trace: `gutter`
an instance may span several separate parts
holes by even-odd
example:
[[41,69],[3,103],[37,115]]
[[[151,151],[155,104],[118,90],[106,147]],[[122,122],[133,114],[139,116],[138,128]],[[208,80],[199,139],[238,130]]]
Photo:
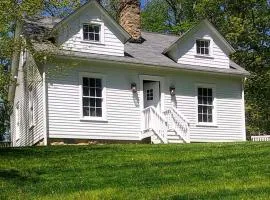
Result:
[[[12,106],[14,102],[13,102],[15,94],[16,87],[17,81],[18,72],[20,57],[20,48],[16,48],[14,52],[12,57],[11,70],[11,84],[9,87],[8,97],[8,101],[12,103]],[[16,25],[14,37],[14,42],[16,43],[20,41],[22,30],[23,25],[22,24],[20,20],[17,20]],[[17,46],[20,47],[20,46],[21,45]]]
[[240,70],[234,71],[234,72],[229,69],[227,72],[222,71],[213,71],[215,70],[214,68],[211,72],[210,70],[196,69],[189,67],[177,67],[159,64],[151,63],[153,64],[135,62],[129,61],[120,61],[112,59],[111,60],[107,60],[100,58],[92,58],[80,56],[78,56],[70,54],[56,54],[52,55],[52,56],[65,59],[80,60],[90,61],[94,61],[106,63],[113,63],[125,65],[131,65],[139,67],[141,66],[150,67],[158,67],[162,68],[178,70],[190,72],[196,72],[210,74],[208,73],[222,75],[227,75],[245,77],[250,75],[249,72]]

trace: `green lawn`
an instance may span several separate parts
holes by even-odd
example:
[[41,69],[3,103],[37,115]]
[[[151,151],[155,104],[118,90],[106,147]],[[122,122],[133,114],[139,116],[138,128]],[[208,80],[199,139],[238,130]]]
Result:
[[26,148],[0,149],[0,199],[77,199],[205,199],[270,199],[270,143],[252,143],[211,144],[162,145],[109,145],[75,146],[42,147]]

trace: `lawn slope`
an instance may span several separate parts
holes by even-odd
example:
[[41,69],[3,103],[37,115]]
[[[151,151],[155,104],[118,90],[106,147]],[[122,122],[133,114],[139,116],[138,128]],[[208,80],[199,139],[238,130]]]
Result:
[[270,143],[245,143],[231,144],[197,144],[175,145],[104,145],[82,146],[37,147],[29,148],[0,149],[0,199],[109,199],[253,199],[269,199],[270,195]]

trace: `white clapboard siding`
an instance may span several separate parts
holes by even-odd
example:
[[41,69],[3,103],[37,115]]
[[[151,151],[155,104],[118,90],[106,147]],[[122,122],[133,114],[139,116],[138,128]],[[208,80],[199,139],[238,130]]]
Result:
[[[218,40],[214,38],[212,34],[207,27],[202,27],[193,35],[183,41],[171,52],[168,54],[177,62],[183,64],[192,65],[196,65],[209,67],[222,68],[229,68],[229,58],[226,54],[221,48],[222,45],[218,43]],[[204,57],[200,57],[196,56],[196,39],[210,39],[211,46],[212,50],[211,49],[212,54],[208,58]]]
[[[191,142],[210,142],[243,141],[245,133],[244,134],[243,120],[244,114],[242,108],[242,91],[241,80],[240,78],[224,77],[214,77],[210,75],[195,75],[190,74],[183,76],[175,77],[177,76],[170,77],[171,82],[176,88],[176,99],[177,109],[187,118],[190,123],[190,138]],[[211,84],[215,86],[216,90],[216,114],[217,118],[216,126],[201,126],[197,125],[196,87],[195,84]],[[168,106],[175,105],[175,103],[172,103],[170,95],[167,95],[165,105]]]
[[[141,117],[140,109],[134,104],[133,94],[130,90],[130,76],[137,80],[136,74],[129,73],[125,70],[113,69],[109,69],[97,67],[92,67],[90,63],[78,68],[72,68],[62,75],[56,76],[48,79],[48,98],[49,132],[49,138],[67,138],[90,139],[101,139],[124,140],[140,140],[140,115]],[[84,121],[80,120],[80,107],[79,103],[80,99],[79,92],[79,72],[89,72],[91,73],[96,72],[106,75],[106,85],[107,113],[107,122],[102,122]]]
[[[44,138],[43,129],[44,122],[43,117],[43,106],[42,101],[43,103],[42,88],[43,88],[42,81],[42,76],[40,70],[37,66],[33,61],[31,55],[29,55],[27,61],[24,66],[20,64],[18,73],[17,84],[15,93],[14,102],[13,112],[11,116],[11,137],[13,146],[30,146],[36,144]],[[32,85],[33,90],[34,120],[34,126],[30,129],[29,118],[29,85]],[[20,123],[20,138],[16,140],[15,136],[16,132],[15,123],[15,111],[17,103],[19,103]]]
[[[63,25],[59,32],[58,43],[62,49],[80,52],[97,54],[101,54],[119,56],[124,56],[124,45],[118,38],[116,34],[114,34],[113,29],[109,24],[109,22],[103,18],[102,14],[96,9],[88,7],[87,11],[83,12],[79,15],[73,20],[69,21],[68,24]],[[96,21],[104,24],[104,31],[105,32],[101,31],[101,37],[104,37],[104,43],[101,44],[91,43],[83,41],[82,31],[82,27],[83,23],[89,23],[92,21]]]
[[[242,105],[242,94],[241,79],[237,78],[222,76],[215,76],[196,73],[190,73],[178,71],[167,71],[163,73],[145,68],[141,68],[121,67],[114,64],[102,64],[99,66],[94,66],[89,62],[76,67],[68,67],[68,63],[64,73],[48,78],[48,90],[49,138],[100,139],[125,140],[139,140],[141,128],[141,110],[138,97],[134,96],[130,90],[131,83],[135,82],[140,91],[140,86],[139,75],[163,76],[164,82],[165,104],[165,109],[176,104],[178,110],[190,121],[190,132],[191,142],[219,142],[240,141],[244,140],[243,114]],[[81,121],[80,119],[79,72],[99,73],[106,75],[107,122]],[[201,127],[197,126],[196,90],[194,86],[199,83],[215,84],[216,90],[217,127]],[[168,90],[171,85],[176,86],[176,102],[173,102]]]

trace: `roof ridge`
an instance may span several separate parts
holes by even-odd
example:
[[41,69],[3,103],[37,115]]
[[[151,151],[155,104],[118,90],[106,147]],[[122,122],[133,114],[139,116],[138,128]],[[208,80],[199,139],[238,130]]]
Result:
[[169,36],[180,37],[180,35],[170,33],[166,33],[154,32],[150,31],[142,30],[142,32],[147,33],[155,34]]

